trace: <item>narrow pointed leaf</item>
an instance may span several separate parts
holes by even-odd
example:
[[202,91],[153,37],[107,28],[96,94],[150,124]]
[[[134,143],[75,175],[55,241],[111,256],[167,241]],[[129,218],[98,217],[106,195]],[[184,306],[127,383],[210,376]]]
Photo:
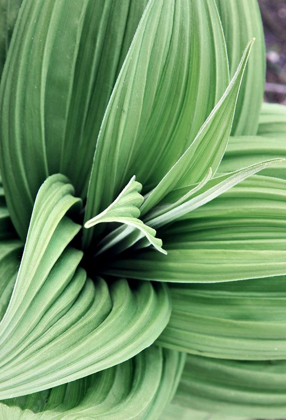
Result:
[[215,175],[226,148],[232,124],[238,92],[253,42],[252,40],[245,50],[239,65],[235,74],[224,94],[216,106],[212,111],[197,135],[194,141],[166,175],[148,196],[142,207],[142,215],[144,215],[166,196],[174,188],[199,182],[205,177],[210,167]]
[[232,130],[233,135],[255,135],[257,131],[259,115],[264,92],[265,78],[265,46],[263,28],[258,4],[257,0],[216,0],[225,36],[227,47],[230,69],[230,75],[234,74],[245,45],[250,39],[254,37],[256,41],[246,69],[244,78],[242,82],[238,99]]
[[260,176],[256,176],[235,187],[209,203],[182,217],[183,219],[159,231],[169,256],[163,257],[156,253],[145,250],[139,250],[130,255],[112,260],[109,266],[104,268],[104,272],[119,276],[125,276],[139,279],[188,283],[219,282],[286,275],[286,243],[284,235],[285,228],[284,223],[286,211],[285,202],[286,185],[284,180]]
[[[245,136],[241,137],[231,137],[229,141],[227,149],[219,169],[220,173],[224,173],[257,163],[262,160],[267,159],[272,159],[276,157],[286,158],[286,133],[284,137],[276,136],[275,134],[267,137],[253,136],[249,137]],[[285,161],[281,161],[273,165],[272,165],[262,170],[260,174],[285,179],[286,177],[286,166]]]
[[[116,84],[105,114],[98,140],[87,200],[86,221],[107,208],[134,174],[143,186],[144,194],[155,186],[192,142],[203,123],[227,87],[228,81],[228,74],[225,43],[216,7],[214,1],[188,1],[170,2],[162,0],[150,0],[140,23]],[[84,241],[86,248],[94,235],[92,231],[86,231]]]

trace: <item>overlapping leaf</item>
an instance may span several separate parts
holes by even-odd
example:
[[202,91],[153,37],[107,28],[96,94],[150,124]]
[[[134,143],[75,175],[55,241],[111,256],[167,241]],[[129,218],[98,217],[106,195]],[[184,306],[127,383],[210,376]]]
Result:
[[157,342],[168,348],[183,350],[189,353],[227,359],[257,360],[286,359],[286,340],[285,333],[286,317],[284,312],[286,297],[286,276],[254,280],[204,285],[171,285],[171,293],[173,305],[172,315],[169,324]]
[[36,420],[40,419],[53,420],[63,420],[106,419],[110,420],[153,419],[157,418],[172,398],[178,384],[184,363],[184,355],[174,351],[164,350],[156,346],[152,346],[130,360],[114,367],[62,386],[23,397],[10,399],[0,403],[0,412],[1,420]]
[[24,0],[14,34],[6,69],[3,73],[0,104],[1,110],[1,168],[8,205],[13,222],[23,240],[25,239],[36,193],[47,176],[59,172],[69,176],[79,196],[85,197],[97,137],[102,119],[120,68],[146,4],[148,0],[127,0],[116,2],[112,0],[54,0],[36,1]]
[[286,138],[286,107],[282,105],[278,104],[273,104],[263,103],[262,105],[261,112],[259,118],[259,123],[257,135],[261,136],[280,137]]
[[280,179],[259,176],[250,179],[202,207],[184,216],[181,220],[159,232],[168,253],[167,258],[148,250],[142,250],[113,260],[106,271],[117,276],[125,276],[139,279],[178,282],[215,282],[239,280],[263,277],[286,275],[286,243],[284,235],[285,228],[284,223],[286,211],[285,202],[286,182]]
[[[162,0],[151,0],[141,21],[118,79],[105,115],[99,136],[88,195],[86,214],[86,221],[107,208],[134,174],[142,185],[145,193],[155,186],[192,142],[200,128],[228,85],[228,75],[225,43],[217,11],[213,0],[209,1],[191,2],[187,0],[176,2],[166,2]],[[85,236],[85,247],[90,243],[92,232],[88,231]]]
[[174,403],[222,416],[236,416],[238,415],[253,418],[263,418],[280,419],[285,416],[285,408],[286,388],[285,384],[286,368],[286,361],[278,361],[254,362],[230,361],[189,355],[175,399]]
[[85,271],[78,266],[83,253],[69,246],[80,227],[65,215],[72,208],[81,201],[73,196],[73,189],[63,175],[53,175],[42,186],[37,197],[21,264],[10,303],[0,325],[0,367],[1,371],[0,399],[31,393],[77,379],[109,367],[128,359],[152,344],[165,327],[170,317],[170,301],[166,287],[145,282],[129,284],[125,279],[108,283],[98,277],[93,282],[87,278]]
[[[156,231],[149,226],[146,225],[139,219],[140,213],[139,209],[144,199],[140,192],[142,188],[141,184],[135,181],[135,177],[132,177],[130,181],[110,206],[101,213],[85,223],[84,227],[89,228],[102,223],[119,223],[124,225],[133,230],[139,231],[139,235],[145,237],[147,241],[155,247],[155,249],[164,254],[166,254],[162,247],[162,241],[158,238],[155,237]],[[117,235],[116,232],[113,232],[102,240],[98,245],[99,249],[96,254],[97,255],[108,249],[118,243],[121,239],[120,235]]]
[[226,40],[231,76],[235,73],[238,64],[246,43],[255,36],[256,41],[249,61],[241,87],[232,129],[233,135],[254,135],[257,131],[259,115],[264,92],[265,76],[265,50],[263,29],[257,0],[216,0]]

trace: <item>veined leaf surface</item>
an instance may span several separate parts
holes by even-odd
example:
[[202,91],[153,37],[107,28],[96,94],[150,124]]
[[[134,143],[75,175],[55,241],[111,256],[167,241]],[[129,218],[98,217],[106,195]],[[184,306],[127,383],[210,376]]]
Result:
[[2,81],[0,98],[1,116],[1,168],[8,206],[14,224],[23,241],[26,235],[35,197],[40,186],[48,176],[57,173],[63,173],[70,178],[78,196],[85,197],[97,138],[102,119],[120,68],[146,4],[148,0],[125,0],[121,1],[105,0],[52,0],[38,1],[24,0],[15,29],[11,49]]
[[[228,74],[225,41],[214,0],[191,1],[185,0],[176,2],[161,0],[150,0],[139,26],[108,105],[98,139],[88,195],[85,222],[107,208],[134,174],[143,187],[143,194],[151,190],[168,171],[192,142],[204,122],[227,87],[228,81]],[[92,230],[85,233],[84,243],[87,248],[93,234]]]
[[263,30],[259,8],[257,0],[216,0],[225,36],[227,47],[230,69],[230,74],[233,75],[235,71],[246,43],[254,37],[256,40],[242,83],[238,99],[232,130],[233,135],[255,135],[257,131],[259,115],[263,98],[265,81],[265,46]]

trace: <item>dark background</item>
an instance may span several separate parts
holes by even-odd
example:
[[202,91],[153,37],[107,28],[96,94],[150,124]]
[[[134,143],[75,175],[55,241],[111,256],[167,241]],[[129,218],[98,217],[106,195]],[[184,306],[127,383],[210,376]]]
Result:
[[265,92],[265,101],[270,102],[277,102],[286,105],[286,0],[258,0],[259,2],[263,22],[266,45],[266,50],[267,66]]

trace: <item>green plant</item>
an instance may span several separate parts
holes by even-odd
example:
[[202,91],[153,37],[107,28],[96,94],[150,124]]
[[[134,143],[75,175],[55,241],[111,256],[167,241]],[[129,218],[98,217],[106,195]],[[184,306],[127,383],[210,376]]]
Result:
[[265,64],[262,28],[256,0],[24,0],[17,16],[21,1],[0,0],[10,25],[2,24],[1,57],[5,60],[12,23],[16,22],[1,80],[1,123],[0,164],[2,178],[0,224],[0,374],[0,419],[127,419],[204,418],[211,415],[279,418],[285,414],[285,365],[286,353],[284,304],[286,267],[285,204],[285,108],[262,104]]

